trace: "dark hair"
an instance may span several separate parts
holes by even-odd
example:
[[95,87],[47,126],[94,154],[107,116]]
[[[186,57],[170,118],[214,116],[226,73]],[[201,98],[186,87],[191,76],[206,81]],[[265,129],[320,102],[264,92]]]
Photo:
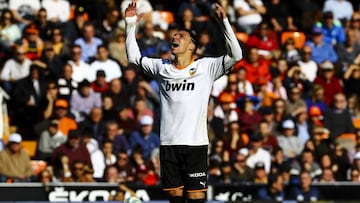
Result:
[[188,32],[191,38],[191,40],[194,44],[195,45],[195,49],[194,53],[197,49],[198,47],[198,41],[197,37],[194,32],[189,29],[185,28],[179,28],[178,31],[183,31]]

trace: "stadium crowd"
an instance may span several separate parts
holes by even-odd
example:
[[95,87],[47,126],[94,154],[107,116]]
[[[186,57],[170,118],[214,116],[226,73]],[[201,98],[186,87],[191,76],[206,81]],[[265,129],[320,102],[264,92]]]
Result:
[[[154,80],[147,77],[132,64],[128,63],[125,49],[124,10],[131,0],[90,0],[84,1],[68,0],[0,0],[0,46],[1,88],[12,97],[7,102],[10,125],[17,128],[0,147],[0,182],[95,182],[99,181],[123,183],[134,182],[145,185],[158,185],[160,177],[158,153],[159,144],[159,88]],[[302,185],[303,190],[313,182],[360,181],[360,3],[356,1],[338,0],[295,0],[290,2],[283,0],[218,0],[226,11],[245,53],[244,59],[235,65],[232,71],[215,82],[208,107],[209,153],[209,184],[228,184],[249,182],[269,184],[269,188],[258,192],[264,199],[281,192],[283,183]],[[152,57],[171,58],[170,40],[173,32],[180,27],[186,27],[196,33],[199,43],[197,57],[222,55],[226,49],[215,18],[212,14],[212,1],[192,0],[183,1],[137,0],[138,11],[144,14],[138,33],[138,42],[144,56]],[[22,140],[33,140],[37,142],[36,156],[31,157],[20,148]],[[30,160],[45,160],[48,167],[34,176]],[[284,34],[296,31],[306,37],[303,43],[296,37],[283,38]],[[160,16],[162,11],[169,11],[174,19],[170,22]],[[290,191],[295,194],[301,193],[301,189]]]

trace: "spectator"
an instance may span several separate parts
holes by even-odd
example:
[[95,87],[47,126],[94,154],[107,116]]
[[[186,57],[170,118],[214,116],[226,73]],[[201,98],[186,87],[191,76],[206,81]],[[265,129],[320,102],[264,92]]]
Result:
[[310,91],[310,92],[309,96],[305,100],[308,111],[310,113],[311,108],[314,106],[318,108],[319,109],[318,113],[313,114],[315,115],[309,115],[312,116],[318,116],[325,112],[326,112],[327,106],[327,105],[325,102],[324,88],[323,86],[319,84],[315,84]]
[[[143,14],[144,16],[144,20],[147,21],[152,21],[152,11],[154,10],[152,4],[147,0],[138,0],[136,3],[136,10],[138,13],[139,14]],[[123,19],[125,16],[125,11],[128,6],[131,2],[130,0],[126,0],[122,1],[120,6],[121,12]]]
[[309,46],[312,50],[311,60],[315,61],[318,65],[326,61],[329,61],[333,63],[337,61],[338,57],[332,45],[325,42],[324,39],[324,35],[323,31],[319,28],[318,27],[314,27],[311,32],[311,39],[306,42],[305,46]]
[[259,161],[261,161],[263,162],[265,166],[265,170],[267,174],[270,173],[271,163],[271,156],[270,152],[262,148],[262,139],[261,135],[257,134],[255,134],[251,136],[250,137],[249,154],[246,163],[246,165],[253,169],[255,168],[255,164]]
[[344,43],[346,39],[344,29],[340,21],[334,19],[333,13],[331,11],[327,11],[323,13],[323,21],[321,22],[317,22],[314,27],[314,29],[319,28],[323,33],[323,42],[334,46],[338,44]]
[[240,97],[237,99],[238,111],[238,121],[241,127],[241,131],[239,132],[245,133],[249,135],[253,134],[256,130],[258,126],[258,125],[262,118],[262,116],[255,108],[256,105],[259,101],[257,97],[251,96],[243,96],[245,97]]
[[44,50],[39,60],[33,60],[33,63],[41,68],[40,70],[43,76],[48,80],[55,80],[61,76],[61,71],[64,65],[64,61],[60,56],[56,55],[55,51],[54,46],[51,42],[45,42],[44,49]]
[[104,136],[105,137],[100,137],[99,142],[100,143],[102,143],[106,141],[107,140],[111,140],[109,141],[113,142],[113,147],[112,152],[115,154],[119,153],[120,151],[124,151],[128,153],[132,152],[131,151],[131,147],[130,144],[124,134],[120,134],[122,133],[118,125],[115,121],[108,121],[106,124],[106,132]]
[[83,26],[82,33],[83,31],[82,37],[77,38],[74,42],[74,44],[79,45],[81,49],[81,60],[87,63],[90,63],[94,58],[97,52],[97,48],[98,46],[103,44],[103,41],[99,38],[95,36],[95,29],[93,24],[89,23],[85,23]]
[[77,128],[77,124],[74,119],[70,116],[69,115],[69,105],[67,101],[62,99],[57,99],[54,105],[55,109],[53,117],[59,120],[58,128],[64,135],[68,136],[70,130],[76,130]]
[[94,92],[91,88],[90,83],[90,82],[86,79],[79,83],[78,90],[74,91],[70,99],[71,110],[75,112],[80,113],[80,115],[79,119],[81,120],[82,115],[83,116],[88,116],[92,108],[98,107],[99,109],[101,106],[101,97],[99,93]]
[[[200,36],[200,33],[203,32],[207,33],[208,35],[210,34],[208,31],[209,28],[208,21],[198,21],[195,13],[194,12],[194,7],[196,7],[196,4],[195,6],[182,9],[183,8],[179,8],[179,15],[179,19],[178,26],[186,28],[192,31]],[[183,2],[183,5],[187,3]]]
[[9,8],[13,13],[15,19],[19,25],[21,30],[25,27],[23,26],[29,25],[34,19],[37,14],[39,9],[40,9],[40,1],[38,0],[31,1],[23,0],[9,0]]
[[119,126],[119,130],[123,132],[125,136],[126,135],[130,135],[131,132],[137,130],[138,125],[137,119],[136,119],[133,111],[130,106],[125,105],[121,106],[115,107],[118,114],[117,122]]
[[301,61],[301,53],[299,49],[295,46],[295,42],[294,38],[289,37],[282,45],[281,49],[282,55],[281,53],[282,58],[283,58],[289,63],[297,63],[300,59]]
[[7,9],[2,12],[0,19],[0,34],[1,32],[0,41],[0,50],[4,51],[4,52],[9,54],[11,50],[9,49],[13,46],[15,42],[21,38],[21,32],[18,26],[15,24],[13,14],[10,10]]
[[312,180],[309,172],[305,171],[302,171],[300,174],[300,183],[298,187],[294,187],[291,192],[290,195],[291,199],[294,199],[298,201],[316,201],[320,199],[321,198],[320,195],[319,191],[314,187],[312,185]]
[[301,175],[301,171],[305,170],[305,171],[309,172],[311,179],[314,180],[318,179],[322,174],[322,170],[318,162],[315,161],[314,154],[310,151],[308,150],[304,150],[301,154],[299,160],[291,163],[291,168],[290,172],[293,177],[292,176],[292,181],[294,184],[298,183],[299,179]]
[[237,16],[236,25],[238,28],[237,30],[243,31],[249,34],[253,32],[255,28],[263,19],[262,20],[262,15],[266,14],[266,8],[261,0],[252,1],[244,0],[234,0],[233,5]]
[[49,125],[46,130],[42,132],[38,141],[38,153],[37,158],[44,160],[49,164],[53,153],[57,147],[66,142],[67,138],[67,137],[58,130],[58,127],[59,121],[55,119],[54,119],[52,120],[51,120]]
[[304,147],[304,145],[300,139],[296,136],[295,131],[296,133],[296,128],[295,124],[293,120],[287,119],[282,122],[282,134],[279,136],[277,138],[279,145],[283,150],[285,155],[286,159],[293,159],[297,157],[302,151]]
[[310,131],[309,133],[310,128],[309,128],[310,126],[308,122],[308,114],[305,108],[304,111],[299,112],[295,117],[296,127],[297,125],[297,132],[298,130],[297,136],[299,137],[303,144],[310,138]]
[[295,65],[292,65],[287,73],[287,75],[284,80],[283,83],[284,83],[284,87],[288,90],[290,95],[288,95],[290,99],[291,100],[292,100],[291,96],[292,96],[291,92],[294,87],[296,87],[300,90],[300,94],[301,98],[307,98],[310,90],[311,90],[312,86],[312,83],[306,78],[306,74],[302,72],[302,71],[301,67],[297,64],[293,64]]
[[36,16],[35,17],[34,21],[33,21],[39,31],[39,35],[42,40],[46,41],[50,39],[51,30],[53,29],[55,25],[51,22],[47,20],[47,18],[48,14],[46,9],[42,8],[40,8]]
[[293,16],[292,16],[290,8],[287,2],[279,0],[272,0],[269,2],[265,3],[266,11],[265,17],[270,21],[272,26],[276,32],[281,32],[287,30],[297,30],[296,25],[295,27]]
[[302,50],[301,51],[301,60],[298,61],[298,65],[300,66],[302,72],[309,81],[312,82],[314,81],[317,75],[318,70],[318,66],[315,61],[314,61],[311,59],[312,55],[312,50],[311,46],[304,46]]
[[333,105],[324,115],[324,126],[328,129],[330,130],[330,140],[334,142],[341,134],[346,133],[355,133],[351,115],[349,111],[346,107],[347,105],[345,95],[341,93],[338,93],[334,95]]
[[267,60],[271,60],[275,59],[275,60],[279,57],[280,53],[279,43],[278,45],[277,39],[271,36],[271,29],[266,21],[262,21],[258,26],[256,32],[250,35],[250,36],[246,44],[249,48],[255,47],[259,50],[257,50],[260,57]]
[[5,91],[9,93],[13,92],[14,83],[21,79],[25,78],[25,77],[29,76],[30,72],[30,70],[31,60],[30,60],[26,57],[26,53],[24,48],[22,47],[15,47],[15,50],[14,57],[7,60],[2,68],[0,77],[2,81],[2,87],[3,85]]
[[118,176],[119,178],[119,174],[117,169],[116,166],[111,165],[111,166],[106,167],[104,171],[103,181],[104,181],[108,183],[118,183],[120,182]]
[[107,13],[105,15],[102,19],[97,19],[97,21],[95,24],[96,36],[100,37],[104,42],[108,43],[109,37],[110,39],[112,35],[117,26],[118,21],[120,16],[120,14],[119,10],[115,8],[110,8],[112,9],[108,9]]
[[335,94],[342,93],[343,91],[342,85],[340,79],[335,75],[334,64],[328,61],[326,61],[320,65],[321,69],[320,73],[316,78],[313,83],[316,84],[321,85],[324,89],[325,103],[329,106],[332,102]]
[[273,150],[279,147],[278,144],[276,137],[272,134],[271,129],[268,122],[265,120],[261,120],[258,126],[258,133],[263,137],[262,142],[262,148],[263,148],[267,150],[271,153],[273,152]]
[[135,131],[130,135],[129,142],[133,150],[135,146],[140,145],[142,148],[142,156],[145,161],[149,161],[151,153],[153,150],[160,147],[160,140],[159,135],[155,134],[152,130],[153,126],[153,118],[147,115],[145,115],[141,117],[140,122],[140,130],[136,131]]
[[[313,128],[311,130],[311,140],[308,140],[305,148],[309,149],[313,151],[313,156],[317,159],[319,160],[320,156],[321,157],[325,154],[330,154],[332,150],[328,138],[329,140],[329,137],[330,131],[327,129],[323,127],[319,126],[313,126]],[[311,141],[313,145],[313,149],[310,149],[308,145],[308,141]]]
[[342,72],[344,72],[350,68],[352,64],[356,64],[358,60],[357,57],[360,52],[360,45],[356,40],[356,34],[354,29],[347,29],[345,35],[346,33],[346,39],[343,43],[339,43],[335,46],[335,50],[337,54],[339,57],[338,64],[339,62],[342,66]]
[[253,171],[254,169],[254,177],[253,181],[254,183],[258,183],[267,184],[268,182],[268,178],[265,168],[264,162],[260,161],[256,162]]
[[152,88],[149,83],[143,80],[138,83],[137,92],[137,94],[130,97],[130,105],[134,105],[136,99],[141,98],[145,100],[146,104],[147,107],[153,112],[157,110],[160,104],[160,97],[157,92],[155,92]]
[[128,67],[128,63],[127,56],[125,48],[125,30],[121,28],[116,28],[114,32],[114,35],[115,37],[109,41],[109,45],[108,45],[111,58],[115,59],[120,65],[122,67]]
[[120,79],[114,79],[110,82],[110,86],[109,90],[105,95],[109,96],[112,100],[112,102],[115,108],[125,105],[129,105],[130,103],[130,97]]
[[85,79],[89,80],[93,78],[91,76],[92,72],[88,63],[85,62],[81,57],[83,51],[81,46],[75,44],[75,45],[72,46],[71,51],[71,58],[68,62],[72,67],[72,73],[71,77],[74,81],[78,83],[84,80]]
[[55,54],[64,60],[68,60],[69,57],[70,59],[71,53],[71,47],[70,42],[66,39],[64,38],[64,34],[61,28],[62,27],[56,27],[51,30],[50,40],[52,43],[54,47],[54,50]]
[[290,99],[286,101],[286,111],[288,112],[292,112],[289,114],[294,117],[300,113],[305,111],[306,113],[306,105],[305,101],[301,98],[301,89],[298,87],[301,85],[296,85],[298,86],[291,86],[288,91],[289,98]]
[[161,41],[161,39],[154,34],[154,26],[152,22],[145,22],[143,26],[141,27],[140,36],[141,36],[138,40],[139,45],[143,56],[154,57],[158,55],[157,51],[158,49],[157,47],[158,45]]
[[[218,102],[215,106],[214,109],[214,119],[218,120],[217,127],[213,126],[216,132],[216,134],[220,136],[221,137],[224,133],[228,133],[229,131],[228,127],[230,122],[237,122],[238,120],[238,116],[236,107],[235,102],[235,97],[233,97],[230,93],[226,92],[221,92],[217,98]],[[215,125],[215,123],[212,123],[212,125]]]
[[104,121],[117,120],[118,115],[117,115],[118,113],[112,102],[112,100],[109,96],[105,95],[103,95],[102,98],[102,103],[103,119]]
[[227,133],[222,136],[222,140],[224,141],[224,149],[227,153],[229,156],[230,160],[232,160],[238,152],[240,148],[248,146],[249,142],[249,137],[247,133],[241,132],[240,126],[238,122],[232,122],[227,125],[229,126],[228,129],[229,129],[228,133]]
[[18,81],[15,86],[13,94],[14,98],[14,102],[16,102],[17,108],[15,111],[14,120],[20,131],[24,133],[24,137],[27,139],[31,139],[35,138],[33,127],[36,123],[41,121],[43,114],[43,109],[45,108],[46,88],[46,83],[40,75],[38,66],[32,65],[30,68],[30,75]]
[[123,77],[122,76],[122,74],[121,69],[118,63],[111,59],[109,59],[109,53],[108,49],[105,45],[101,45],[97,47],[97,59],[93,62],[90,65],[90,70],[89,81],[94,81],[95,79],[96,73],[98,70],[102,70],[105,72],[106,78],[106,82],[109,82],[114,79]]
[[190,9],[192,12],[194,16],[194,20],[201,23],[203,22],[207,22],[209,18],[209,2],[199,2],[195,0],[188,0],[180,3],[177,13],[177,18],[181,19],[185,11],[185,10]]
[[242,94],[249,96],[254,95],[254,90],[252,84],[246,79],[246,75],[247,73],[245,68],[244,67],[240,67],[239,69],[234,72],[236,72],[236,76],[237,80],[239,93]]
[[130,66],[124,69],[123,76],[121,79],[121,80],[123,87],[123,91],[127,94],[130,99],[132,97],[130,96],[136,95],[137,91],[138,82],[140,81],[139,77],[139,73],[138,73],[133,65],[130,65]]
[[107,81],[106,80],[106,75],[105,71],[100,69],[96,71],[96,80],[91,83],[91,87],[95,92],[103,94],[109,91],[109,85]]
[[17,42],[17,46],[22,46],[24,49],[26,53],[27,58],[32,59],[30,60],[38,59],[40,58],[44,48],[44,41],[41,39],[39,34],[40,34],[38,29],[34,23],[28,25],[25,29],[22,39],[21,39]]
[[43,0],[42,3],[42,7],[46,9],[48,13],[47,20],[52,21],[50,22],[58,24],[66,22],[69,20],[70,12],[70,5],[68,1],[64,0]]
[[343,80],[342,81],[344,85],[344,92],[346,96],[353,95],[351,94],[356,94],[360,95],[360,89],[358,85],[360,85],[360,67],[359,65],[351,64],[346,70],[343,76]]
[[325,1],[323,9],[324,12],[330,11],[331,12],[334,14],[334,19],[338,20],[344,23],[344,27],[347,20],[350,20],[351,16],[352,15],[354,10],[352,5],[349,1],[345,0],[336,0],[334,1]]
[[102,137],[106,130],[105,123],[103,119],[103,113],[102,109],[98,107],[93,107],[95,108],[92,108],[89,115],[83,122],[79,123],[80,129],[84,131],[85,130],[89,131],[89,132],[92,136],[94,138],[97,140],[101,140]]
[[269,64],[267,61],[260,59],[257,48],[254,47],[249,49],[248,54],[245,60],[242,60],[239,65],[244,67],[247,73],[246,75],[246,79],[252,83],[253,85],[258,86],[262,84],[266,84],[271,78],[270,72],[269,69]]
[[283,177],[277,174],[275,174],[270,176],[266,187],[262,187],[258,189],[257,194],[259,199],[263,201],[272,201],[281,202],[285,200],[286,194],[284,188],[284,181]]
[[74,13],[74,19],[72,20],[67,21],[64,25],[64,38],[70,42],[71,43],[72,43],[77,39],[81,37],[81,31],[87,21],[86,14],[84,7],[78,7],[74,6],[76,7]]
[[310,33],[313,26],[320,17],[322,12],[321,9],[321,2],[310,0],[295,0],[292,5],[293,6],[292,11],[292,12],[294,16],[295,24],[298,25],[299,29],[304,31],[307,35],[308,34]]
[[119,151],[117,154],[117,161],[115,165],[114,163],[114,167],[117,169],[118,173],[118,177],[117,181],[120,183],[129,182],[135,181],[135,170],[132,166],[129,159],[128,153],[124,151]]
[[73,69],[72,65],[68,64],[65,64],[62,69],[60,78],[58,78],[57,82],[58,90],[59,88],[58,97],[67,100],[65,101],[69,101],[72,95],[72,92],[77,89],[78,85],[78,82],[72,79]]
[[236,155],[235,158],[232,168],[231,176],[232,180],[236,183],[247,182],[249,182],[253,180],[253,170],[248,166],[246,164],[248,153],[248,149],[246,148],[241,148]]
[[0,151],[0,182],[29,182],[33,172],[31,167],[29,155],[21,148],[22,136],[16,133],[9,135],[8,144],[4,150]]
[[[66,162],[70,168],[69,168],[72,175],[76,175],[75,170],[76,172],[77,163],[82,163],[82,165],[87,165],[91,167],[92,165],[90,155],[87,148],[85,144],[81,142],[80,141],[81,132],[76,130],[74,130],[69,133],[67,141],[63,144],[56,148],[52,156],[51,165],[57,170],[63,170],[67,168],[63,168],[64,164],[63,157],[67,157],[68,161],[66,161]],[[66,173],[64,177],[68,177]]]

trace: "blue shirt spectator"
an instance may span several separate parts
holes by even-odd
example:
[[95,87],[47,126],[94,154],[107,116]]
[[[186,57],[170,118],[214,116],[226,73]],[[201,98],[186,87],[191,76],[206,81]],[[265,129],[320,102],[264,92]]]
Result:
[[338,20],[334,20],[334,17],[332,13],[328,11],[324,13],[322,22],[317,22],[314,26],[321,29],[324,35],[323,41],[329,44],[335,45],[341,43],[345,42],[346,37],[345,34],[344,28],[342,26],[341,22]]
[[74,43],[80,46],[82,51],[81,54],[81,59],[86,62],[89,63],[95,56],[97,52],[97,47],[102,44],[103,44],[102,40],[99,38],[95,37],[95,30],[93,25],[91,24],[85,24],[83,28],[83,35],[82,37],[75,40]]
[[157,133],[152,132],[153,124],[153,119],[151,116],[145,115],[141,117],[140,124],[140,130],[132,132],[130,136],[129,141],[130,145],[133,150],[139,144],[142,148],[142,156],[144,160],[149,160],[151,154],[153,150],[160,147],[160,140],[159,135],[155,134]]
[[321,29],[316,27],[314,27],[312,31],[311,38],[312,39],[306,42],[306,46],[310,46],[312,50],[312,54],[311,59],[317,63],[317,64],[321,64],[321,63],[326,61],[330,61],[333,63],[337,61],[338,57],[332,45],[327,43],[323,41],[324,35]]

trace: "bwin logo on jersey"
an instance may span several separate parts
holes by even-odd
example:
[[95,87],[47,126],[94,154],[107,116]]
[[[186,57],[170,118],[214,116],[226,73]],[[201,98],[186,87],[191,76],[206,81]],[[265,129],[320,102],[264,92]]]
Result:
[[195,83],[191,82],[187,82],[186,80],[181,81],[183,82],[170,83],[167,81],[165,85],[165,90],[168,91],[193,91],[195,87]]

